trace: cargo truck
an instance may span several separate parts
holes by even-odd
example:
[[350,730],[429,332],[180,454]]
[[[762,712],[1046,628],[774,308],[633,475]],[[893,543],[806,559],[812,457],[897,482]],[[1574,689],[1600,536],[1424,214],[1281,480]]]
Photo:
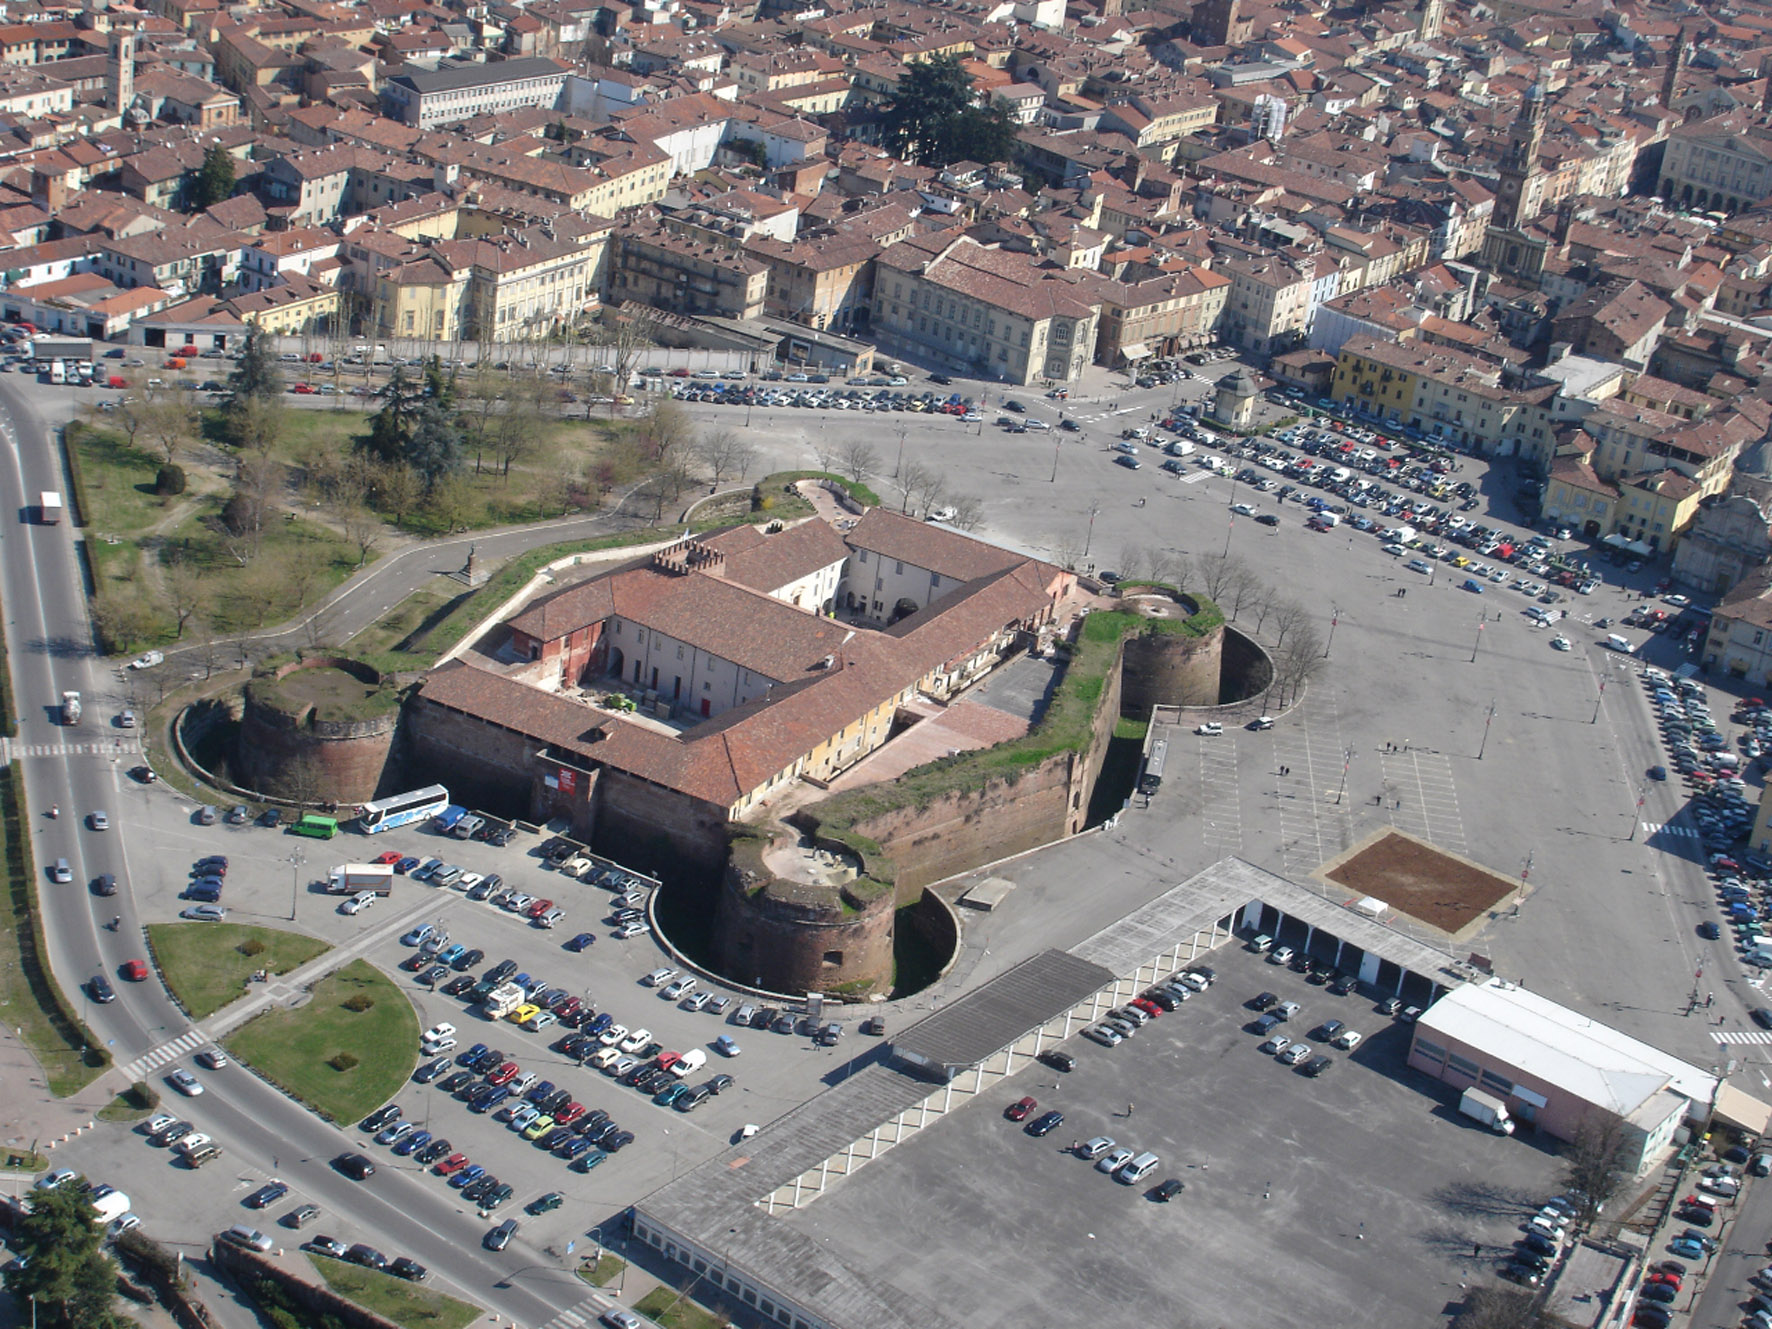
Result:
[[327,892],[334,895],[350,895],[369,890],[382,898],[391,895],[395,873],[392,865],[364,864],[345,864],[331,869],[328,879]]
[[55,491],[42,491],[40,495],[39,516],[41,523],[47,525],[56,525],[61,522],[63,510],[63,502],[61,494]]
[[81,694],[77,691],[63,691],[62,696],[62,721],[64,725],[79,725],[82,715],[82,705]]
[[96,1200],[92,1201],[98,1223],[102,1225],[107,1224],[131,1210],[131,1202],[128,1196],[118,1191],[112,1190]]
[[483,1007],[486,1018],[493,1020],[502,1019],[526,1000],[526,993],[523,987],[515,983],[507,982],[496,987],[486,998]]
[[1496,1133],[1507,1135],[1513,1134],[1515,1127],[1504,1102],[1494,1096],[1473,1088],[1465,1089],[1459,1105],[1460,1113],[1480,1122]]

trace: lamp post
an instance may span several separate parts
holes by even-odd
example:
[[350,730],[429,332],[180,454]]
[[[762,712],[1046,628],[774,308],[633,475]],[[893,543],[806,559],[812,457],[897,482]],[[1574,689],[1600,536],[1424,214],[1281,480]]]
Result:
[[292,885],[290,921],[295,921],[298,900],[300,868],[305,864],[305,856],[297,851],[292,853],[289,859],[292,873]]
[[1337,605],[1332,610],[1331,628],[1327,638],[1323,658],[1329,658],[1332,647],[1334,634],[1339,618],[1339,609]]
[[1490,728],[1496,709],[1496,701],[1493,699],[1486,715],[1483,733],[1477,756],[1478,761],[1482,760],[1486,747],[1486,743]]
[[1341,779],[1335,802],[1338,806],[1342,801],[1345,791],[1349,770],[1354,753],[1352,747],[1344,749],[1344,760]]
[[1477,627],[1475,640],[1473,644],[1473,650],[1470,662],[1474,663],[1477,659],[1478,649],[1480,645],[1484,628],[1484,620],[1480,618]]
[[1597,724],[1598,715],[1599,715],[1606,685],[1606,679],[1600,679],[1593,715],[1590,720],[1590,724]]
[[1089,511],[1089,521],[1086,536],[1085,548],[1083,552],[1084,560],[1088,557],[1092,541],[1093,528],[1096,517],[1099,511],[1099,504],[1094,504]]

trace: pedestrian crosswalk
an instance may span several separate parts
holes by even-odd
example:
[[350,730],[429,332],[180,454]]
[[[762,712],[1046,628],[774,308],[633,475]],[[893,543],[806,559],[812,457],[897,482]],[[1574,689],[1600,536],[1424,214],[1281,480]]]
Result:
[[535,1329],[582,1329],[597,1322],[602,1313],[614,1305],[611,1300],[589,1297],[540,1325]]
[[1643,822],[1640,826],[1646,837],[1652,838],[1656,836],[1697,838],[1699,833],[1695,828],[1686,826],[1666,823],[1662,824]]
[[136,754],[141,751],[140,743],[135,739],[119,738],[82,743],[22,743],[12,739],[0,739],[0,763],[8,763],[12,760],[35,757]]
[[1712,1031],[1711,1036],[1717,1044],[1755,1045],[1765,1045],[1772,1044],[1772,1031],[1752,1030],[1739,1030],[1735,1031]]
[[157,1068],[166,1064],[206,1044],[210,1040],[199,1030],[193,1029],[179,1037],[162,1044],[122,1068],[124,1077],[131,1082],[140,1080]]

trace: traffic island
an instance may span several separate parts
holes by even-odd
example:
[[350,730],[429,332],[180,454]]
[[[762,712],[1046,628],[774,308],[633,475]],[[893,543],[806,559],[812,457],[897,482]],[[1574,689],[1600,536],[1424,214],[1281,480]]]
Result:
[[365,960],[357,960],[313,984],[307,1000],[292,1008],[274,1009],[259,1015],[227,1038],[225,1045],[236,1058],[321,1115],[337,1122],[354,1122],[395,1095],[414,1069],[419,1041],[419,1020],[406,994]]
[[328,942],[303,934],[251,925],[224,923],[180,922],[151,925],[145,930],[153,958],[171,992],[193,1020],[202,1020],[242,997],[256,972],[279,976],[305,964],[331,949]]
[[480,1307],[394,1276],[316,1254],[308,1256],[330,1290],[362,1308],[406,1329],[463,1329],[480,1317]]

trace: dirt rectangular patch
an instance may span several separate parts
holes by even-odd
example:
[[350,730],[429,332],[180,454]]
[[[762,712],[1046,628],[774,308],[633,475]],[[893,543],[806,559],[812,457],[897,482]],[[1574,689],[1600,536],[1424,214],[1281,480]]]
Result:
[[1486,915],[1515,889],[1517,884],[1475,863],[1447,853],[1413,837],[1392,829],[1324,871],[1322,876],[1360,897],[1373,896],[1406,915],[1449,934],[1458,934]]

